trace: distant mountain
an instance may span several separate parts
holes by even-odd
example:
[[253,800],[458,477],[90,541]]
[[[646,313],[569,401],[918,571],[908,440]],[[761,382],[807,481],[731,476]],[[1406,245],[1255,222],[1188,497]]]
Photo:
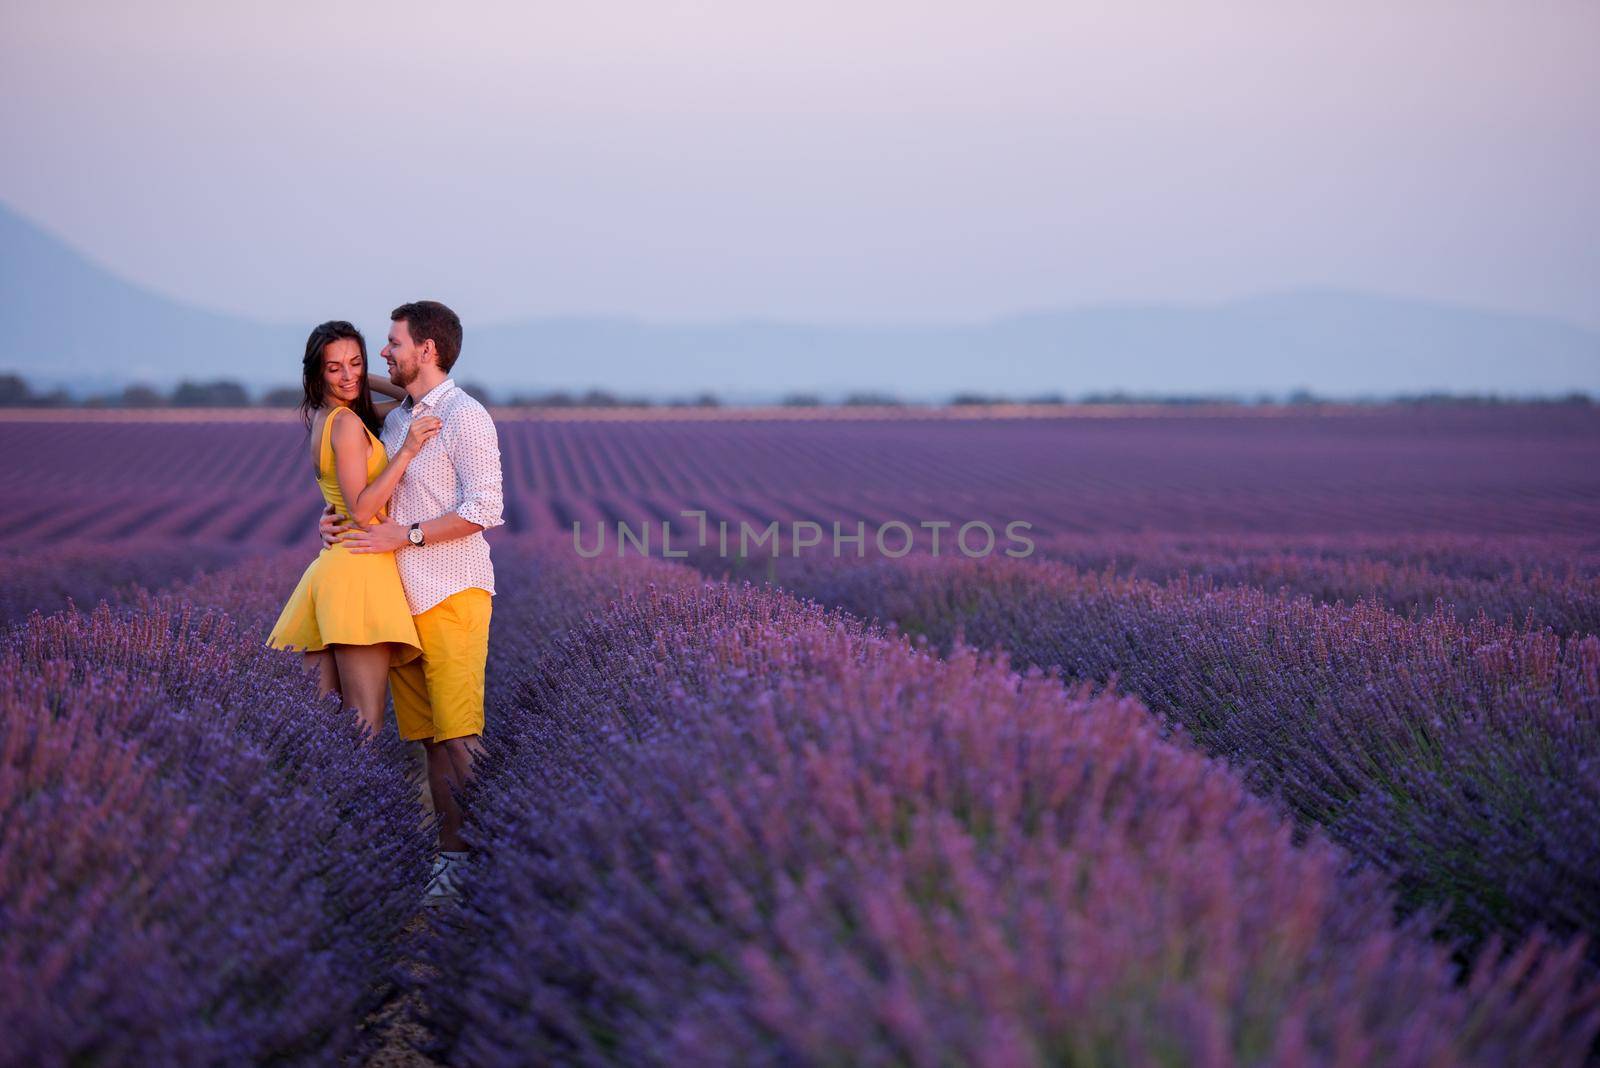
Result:
[[183,378],[249,378],[249,368],[289,363],[281,383],[293,382],[309,329],[265,324],[181,304],[111,274],[12,211],[0,205],[0,327],[5,331],[0,370],[20,372],[32,382],[81,392],[140,381],[164,386]]
[[[1284,292],[1207,305],[1109,304],[1013,316],[964,326],[822,326],[763,321],[678,325],[614,318],[558,318],[468,327],[458,376],[500,392],[599,387],[627,395],[674,396],[709,389],[735,399],[775,398],[785,392],[889,391],[908,398],[941,399],[958,390],[1015,395],[1122,390],[1144,393],[1278,393],[1298,388],[1339,396],[1435,390],[1507,394],[1600,393],[1600,333],[1557,320],[1340,290]],[[276,384],[292,384],[308,327],[257,322],[180,304],[110,274],[20,216],[0,206],[0,317],[7,339],[0,371],[17,371],[40,385],[90,390],[141,380],[162,386],[183,378],[249,377],[248,368],[286,367]]]
[[960,327],[834,327],[758,322],[694,326],[648,324],[618,319],[559,319],[481,328],[473,342],[483,381],[534,377],[550,386],[579,387],[598,381],[635,392],[682,391],[692,387],[734,392],[885,390],[911,397],[966,391],[1020,395],[1055,391],[1070,395],[1119,389],[1145,393],[1228,393],[1283,392],[1303,387],[1339,396],[1435,390],[1524,394],[1600,391],[1600,333],[1554,320],[1342,291],[1303,291],[1263,296],[1206,306],[1108,305],[1016,316]]

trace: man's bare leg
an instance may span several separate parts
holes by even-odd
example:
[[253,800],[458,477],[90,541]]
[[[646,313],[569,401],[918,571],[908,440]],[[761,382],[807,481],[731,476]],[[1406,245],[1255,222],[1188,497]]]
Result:
[[458,790],[470,780],[474,757],[483,751],[481,735],[471,735],[440,741],[424,740],[428,764],[428,781],[435,811],[441,813],[440,848],[444,851],[464,851],[468,848],[461,836],[462,814],[459,805],[451,793],[452,785]]
[[428,756],[428,740],[408,744],[407,748],[410,752],[410,756],[417,766],[419,781],[419,804],[425,816],[435,812],[429,771],[430,763]]

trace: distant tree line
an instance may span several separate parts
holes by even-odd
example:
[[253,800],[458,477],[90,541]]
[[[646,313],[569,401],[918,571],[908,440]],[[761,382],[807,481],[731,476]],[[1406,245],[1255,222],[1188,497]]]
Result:
[[[1278,405],[1312,406],[1324,404],[1492,405],[1536,403],[1566,405],[1594,405],[1598,399],[1584,392],[1534,398],[1501,395],[1436,392],[1368,396],[1355,398],[1324,396],[1302,389],[1283,394],[1149,394],[1120,391],[1084,393],[1072,398],[1058,392],[1014,396],[960,391],[937,403],[952,406],[1045,405],[1087,404],[1092,405],[1156,404],[1178,406],[1213,405]],[[0,372],[0,408],[209,408],[294,408],[302,401],[300,387],[267,389],[254,399],[243,385],[232,380],[184,381],[167,390],[136,383],[111,392],[76,398],[60,388],[37,391],[21,375]],[[680,407],[720,407],[725,403],[713,392],[699,392],[665,400],[633,395],[620,395],[603,389],[496,394],[479,383],[463,382],[461,388],[484,403],[541,408]],[[875,406],[930,407],[929,402],[911,401],[889,393],[866,391],[849,393],[832,400],[813,392],[787,392],[775,403],[785,407],[856,407]]]
[[[59,388],[44,392],[36,391],[21,375],[0,373],[0,407],[31,407],[148,408],[171,407],[252,407],[252,401],[246,389],[237,382],[222,380],[207,382],[185,381],[166,391],[142,384],[129,385],[115,392],[95,394],[77,399]],[[299,403],[301,390],[269,390],[257,403],[261,406],[279,406]]]
[[[624,396],[600,389],[591,389],[583,392],[551,391],[529,394],[510,394],[496,398],[495,402],[513,406],[560,408],[589,407],[720,407],[722,402],[714,393],[703,392],[680,398],[674,398],[662,401],[640,396]],[[465,390],[482,401],[487,393],[472,385],[462,385]]]
[[[36,391],[21,375],[0,373],[0,407],[167,408],[295,408],[301,403],[302,391],[299,387],[270,388],[253,398],[245,386],[233,380],[182,381],[167,390],[144,384],[127,385],[119,390],[76,397],[59,388],[44,392]],[[462,386],[479,399],[487,399],[488,391],[471,383]]]

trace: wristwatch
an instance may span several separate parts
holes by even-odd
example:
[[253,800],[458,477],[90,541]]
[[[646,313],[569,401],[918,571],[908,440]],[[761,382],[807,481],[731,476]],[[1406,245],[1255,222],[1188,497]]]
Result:
[[410,526],[408,532],[408,537],[410,544],[421,547],[424,543],[424,534],[420,522],[413,522]]

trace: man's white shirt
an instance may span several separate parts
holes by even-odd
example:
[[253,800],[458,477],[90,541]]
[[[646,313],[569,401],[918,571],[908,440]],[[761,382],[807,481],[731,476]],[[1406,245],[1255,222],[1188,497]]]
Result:
[[[391,519],[403,526],[430,520],[452,512],[486,530],[503,524],[503,493],[500,454],[495,426],[484,406],[447,378],[415,403],[409,396],[387,414],[380,437],[391,462],[403,444],[415,416],[432,414],[441,420],[440,432],[421,449],[400,479],[388,507]],[[465,537],[417,546],[406,544],[394,553],[411,613],[420,614],[452,595],[468,588],[481,588],[494,594],[494,577],[488,543],[481,530]]]

